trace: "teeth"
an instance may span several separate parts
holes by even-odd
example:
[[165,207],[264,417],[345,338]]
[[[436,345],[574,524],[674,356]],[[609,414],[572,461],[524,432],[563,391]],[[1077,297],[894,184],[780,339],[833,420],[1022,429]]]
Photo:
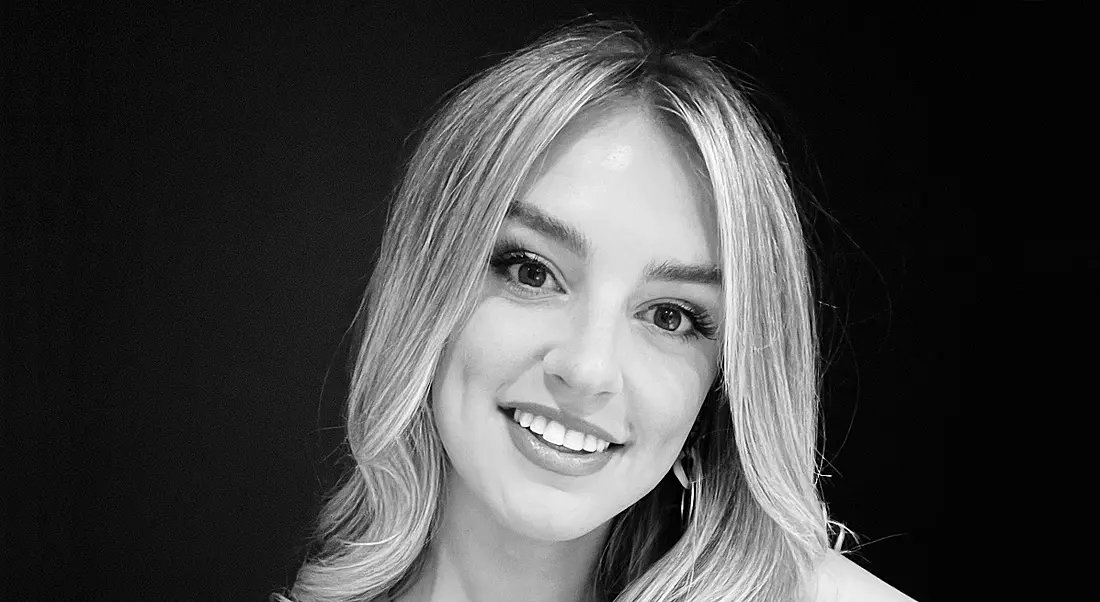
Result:
[[583,449],[585,438],[585,434],[577,431],[567,430],[562,445],[575,451],[580,451]]
[[532,422],[528,428],[537,434],[542,435],[546,429],[547,423],[548,422],[546,418],[542,416],[535,416]]
[[545,440],[556,445],[563,446],[575,451],[602,452],[609,446],[609,442],[603,440],[593,435],[567,429],[561,424],[543,417],[516,408],[513,413],[513,418],[515,422],[541,436]]
[[554,421],[550,421],[542,434],[543,439],[556,445],[562,445],[564,442],[564,438],[566,431],[564,426]]
[[589,434],[584,437],[583,449],[589,452],[593,452],[597,451],[599,444],[600,440],[593,436]]

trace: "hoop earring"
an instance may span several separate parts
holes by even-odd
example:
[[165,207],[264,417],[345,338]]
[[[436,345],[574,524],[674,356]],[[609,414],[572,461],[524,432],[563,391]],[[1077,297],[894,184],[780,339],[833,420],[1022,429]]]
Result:
[[[701,470],[698,452],[695,446],[691,446],[686,452],[682,450],[673,465],[674,474],[684,489],[682,493],[680,509],[682,525],[686,528],[693,515],[697,487]],[[689,470],[691,474],[690,479],[684,468],[683,461],[685,457],[689,459]]]

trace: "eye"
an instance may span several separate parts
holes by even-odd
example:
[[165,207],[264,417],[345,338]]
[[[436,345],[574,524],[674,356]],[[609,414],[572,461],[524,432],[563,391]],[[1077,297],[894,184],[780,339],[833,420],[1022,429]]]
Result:
[[497,251],[491,261],[492,268],[499,276],[505,280],[510,289],[519,294],[526,296],[538,296],[544,292],[564,292],[559,282],[546,262],[536,255],[523,249]]
[[679,309],[669,305],[662,305],[655,308],[654,313],[654,323],[660,328],[674,332],[678,330],[681,324],[684,320],[681,319],[682,313]]
[[548,273],[545,267],[540,263],[532,261],[524,261],[526,262],[513,264],[509,268],[509,272],[513,274],[515,279],[522,284],[536,288],[540,288],[545,283]]
[[692,339],[703,337],[714,339],[716,332],[716,326],[705,309],[687,304],[664,302],[653,306],[646,311],[646,319],[652,322],[656,327],[670,336]]

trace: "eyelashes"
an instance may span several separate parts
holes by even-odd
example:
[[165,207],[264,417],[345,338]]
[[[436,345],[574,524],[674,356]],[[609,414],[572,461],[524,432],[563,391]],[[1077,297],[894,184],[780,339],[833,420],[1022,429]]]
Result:
[[[517,242],[504,239],[499,242],[490,259],[490,267],[495,274],[504,281],[509,290],[520,296],[531,299],[546,297],[550,293],[566,293],[561,282],[547,262],[537,255],[520,246]],[[642,312],[661,334],[675,338],[693,340],[702,337],[713,340],[717,333],[717,325],[706,309],[682,300],[655,302]],[[668,323],[675,322],[671,330],[655,323],[659,312],[661,316],[660,321]],[[685,331],[677,331],[685,320],[691,326]]]
[[663,308],[674,308],[686,317],[692,325],[691,331],[682,335],[693,338],[703,337],[714,340],[717,333],[717,326],[709,312],[703,308],[684,302],[673,302],[660,302],[649,309],[656,310]]
[[[552,280],[556,285],[557,292],[565,293],[549,265],[534,254],[523,249],[515,248],[511,249],[505,248],[494,252],[490,264],[498,276],[502,277],[513,291],[523,296],[531,298],[541,296],[542,285]],[[513,274],[513,268],[517,268]]]

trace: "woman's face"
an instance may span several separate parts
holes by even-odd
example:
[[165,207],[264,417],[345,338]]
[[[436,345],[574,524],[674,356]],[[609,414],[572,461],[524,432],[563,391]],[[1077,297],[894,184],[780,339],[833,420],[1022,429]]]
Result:
[[569,541],[594,530],[650,492],[670,469],[717,374],[717,329],[722,317],[714,214],[683,148],[641,111],[623,108],[602,117],[579,120],[559,136],[526,194],[514,203],[501,230],[480,302],[464,329],[452,337],[438,367],[432,393],[437,428],[460,485],[512,532],[543,541]]

